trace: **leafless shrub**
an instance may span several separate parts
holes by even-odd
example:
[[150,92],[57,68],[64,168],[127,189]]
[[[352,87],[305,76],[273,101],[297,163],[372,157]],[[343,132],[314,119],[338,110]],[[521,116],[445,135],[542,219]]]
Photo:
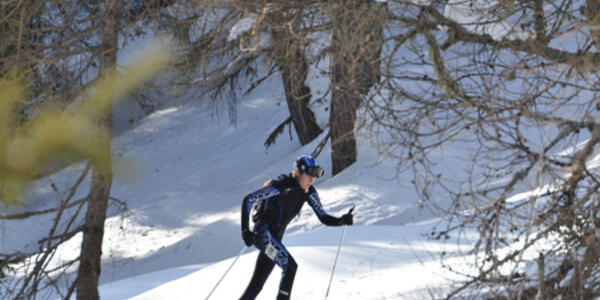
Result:
[[[600,134],[598,121],[598,83],[597,21],[598,5],[593,1],[497,1],[486,3],[477,1],[388,1],[393,15],[388,21],[388,39],[384,53],[382,84],[367,101],[364,111],[370,121],[366,123],[381,153],[399,160],[405,170],[415,171],[414,183],[424,200],[445,210],[451,225],[437,236],[458,235],[465,230],[474,230],[480,235],[471,252],[476,258],[473,270],[466,272],[467,280],[447,298],[481,288],[488,297],[532,299],[542,285],[546,298],[587,299],[598,294],[598,207],[597,191],[600,185],[595,162]],[[544,282],[539,282],[537,266],[540,256],[545,257]]]

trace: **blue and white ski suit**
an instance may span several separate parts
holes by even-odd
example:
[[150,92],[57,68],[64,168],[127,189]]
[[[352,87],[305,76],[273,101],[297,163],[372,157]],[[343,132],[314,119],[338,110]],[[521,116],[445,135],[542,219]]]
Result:
[[282,270],[282,276],[279,293],[277,299],[289,299],[297,267],[297,263],[281,242],[287,225],[299,212],[305,201],[309,204],[321,222],[329,226],[339,226],[344,225],[343,219],[331,216],[323,210],[317,191],[311,186],[307,193],[301,188],[297,180],[289,175],[281,175],[278,179],[270,181],[261,189],[246,196],[243,201],[241,219],[242,231],[248,230],[250,213],[254,209],[253,220],[255,224],[253,231],[256,235],[255,246],[260,250],[252,278],[240,300],[246,300],[255,299],[276,263]]

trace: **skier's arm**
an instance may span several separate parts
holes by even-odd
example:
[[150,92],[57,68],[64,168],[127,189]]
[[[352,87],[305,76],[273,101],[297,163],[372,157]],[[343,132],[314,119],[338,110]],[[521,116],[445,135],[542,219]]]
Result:
[[253,206],[256,202],[263,201],[266,199],[279,195],[279,191],[270,184],[254,192],[245,196],[242,203],[241,216],[241,225],[242,231],[249,229],[249,216]]
[[345,224],[341,218],[334,217],[328,214],[323,210],[321,202],[317,192],[314,189],[308,197],[308,202],[319,219],[321,223],[322,223],[328,226],[340,226]]

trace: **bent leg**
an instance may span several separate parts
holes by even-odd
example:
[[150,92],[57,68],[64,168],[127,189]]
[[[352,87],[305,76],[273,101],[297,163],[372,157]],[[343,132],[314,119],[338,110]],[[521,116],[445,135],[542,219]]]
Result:
[[297,269],[297,264],[285,247],[277,238],[272,235],[270,231],[267,230],[259,234],[259,242],[261,249],[261,254],[263,251],[268,258],[269,258],[282,269],[282,278],[280,284],[280,289],[276,300],[286,300],[290,298],[293,283]]
[[245,291],[239,300],[251,300],[255,299],[258,294],[262,289],[266,280],[273,269],[275,264],[270,258],[265,255],[263,251],[261,251],[258,256],[255,267],[253,275],[250,282]]
[[280,287],[279,293],[276,300],[286,300],[290,299],[291,290],[293,285],[293,283],[297,269],[297,265],[293,257],[289,256],[288,259],[287,267],[282,267],[283,271]]

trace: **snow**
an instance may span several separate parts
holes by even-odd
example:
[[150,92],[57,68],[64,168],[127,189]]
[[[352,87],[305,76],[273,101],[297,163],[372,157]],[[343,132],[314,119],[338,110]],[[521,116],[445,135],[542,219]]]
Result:
[[[214,113],[201,104],[169,107],[155,112],[146,118],[135,128],[113,139],[115,180],[110,196],[127,203],[127,210],[121,211],[114,204],[109,210],[106,223],[100,292],[103,299],[204,299],[244,247],[240,234],[240,206],[243,196],[261,187],[264,181],[290,171],[295,158],[304,153],[311,153],[327,132],[305,146],[301,146],[293,131],[290,138],[287,129],[269,149],[265,150],[263,143],[271,131],[288,117],[280,80],[276,77],[239,101],[237,123],[232,125],[220,112]],[[457,274],[471,271],[468,262],[474,259],[466,254],[477,233],[465,230],[459,235],[436,241],[431,234],[440,221],[429,209],[423,207],[413,184],[413,174],[399,173],[395,162],[382,158],[363,134],[358,134],[358,162],[334,177],[330,176],[331,162],[327,145],[317,160],[326,170],[326,175],[315,183],[326,211],[337,217],[355,205],[355,225],[347,228],[328,299],[363,300],[444,298],[454,285],[453,280],[465,279]],[[290,223],[283,242],[299,265],[292,295],[297,300],[324,298],[343,229],[322,226],[307,204],[298,217]],[[0,253],[35,252],[40,246],[37,240],[46,235],[53,222],[52,216],[37,216],[24,220],[0,220]],[[43,209],[55,206],[59,197],[63,197],[84,167],[82,162],[33,183],[24,196],[26,207],[2,207],[2,214],[16,213],[26,209]],[[445,8],[445,15],[462,23],[473,32],[490,35],[495,38],[528,38],[528,34],[503,21],[489,26],[478,24],[482,16],[458,1],[450,1]],[[210,299],[238,299],[249,282],[258,251],[253,248],[241,255]],[[318,66],[311,65],[308,84],[316,97],[326,94],[330,79],[320,74],[329,65],[325,58]],[[233,26],[227,40],[233,42],[253,27],[258,16],[250,13]],[[77,235],[60,249],[55,264],[72,259],[79,253],[82,235]],[[277,292],[281,272],[276,266],[257,299],[274,299]],[[465,149],[449,147],[440,152],[439,159],[453,162],[444,166],[445,175],[464,167],[452,157]],[[552,190],[552,185],[547,184],[512,195],[507,202],[524,201]],[[327,103],[317,103],[313,106],[319,126],[325,127],[328,119]],[[84,198],[89,188],[89,177],[73,198]],[[584,142],[555,155],[567,155],[582,146]],[[262,47],[270,41],[261,35],[254,46]],[[600,165],[600,155],[588,162],[594,169]],[[332,37],[315,33],[314,40],[325,41]],[[530,273],[535,272],[535,263],[524,268]],[[130,45],[132,49],[148,41],[142,40]],[[60,189],[58,195],[51,187],[52,183]],[[133,49],[120,54],[136,53]],[[236,68],[235,61],[227,67]],[[312,55],[320,51],[314,47]]]
[[498,1],[493,1],[469,2],[453,0],[447,2],[444,12],[445,16],[462,24],[468,29],[476,33],[488,35],[497,40],[501,40],[505,38],[513,40],[516,39],[521,39],[525,40],[534,36],[534,32],[529,32],[522,30],[514,24],[520,20],[514,18],[511,20],[498,20],[497,15],[487,15],[490,9],[498,5]]
[[[439,268],[439,254],[445,246],[440,242],[425,242],[422,235],[433,224],[430,222],[402,226],[356,226],[348,228],[335,271],[328,299],[422,299],[434,295],[441,298],[449,279],[456,275]],[[105,299],[203,299],[207,296],[224,273],[231,266],[234,257],[211,265],[196,265],[170,269],[131,278],[100,286],[101,296]],[[337,244],[343,231],[341,228],[327,228],[293,236],[286,240],[287,247],[299,264],[299,269],[292,293],[294,299],[315,299],[324,298],[337,249]],[[237,299],[243,292],[253,269],[257,251],[242,255],[210,297],[210,299]],[[263,290],[257,299],[274,299],[277,293],[281,272],[276,268],[267,281]]]
[[[239,224],[241,199],[247,194],[261,187],[264,181],[290,171],[294,160],[302,154],[312,152],[328,130],[305,147],[300,145],[296,136],[286,130],[267,151],[263,144],[270,132],[288,117],[280,80],[276,77],[239,101],[237,122],[233,124],[219,112],[215,113],[201,104],[169,107],[155,112],[146,118],[135,128],[118,136],[113,142],[115,179],[110,196],[127,203],[127,210],[121,211],[114,204],[109,210],[106,222],[100,292],[103,299],[204,299],[243,248]],[[456,272],[469,272],[469,240],[476,239],[476,233],[465,230],[462,235],[440,240],[431,239],[431,231],[440,221],[429,209],[424,208],[412,182],[414,174],[399,172],[395,162],[382,158],[363,134],[358,134],[358,162],[334,177],[330,176],[331,162],[327,145],[317,160],[326,170],[326,175],[315,183],[325,210],[336,217],[355,205],[355,225],[348,228],[333,279],[329,299],[363,300],[443,298],[453,285],[453,280],[463,279]],[[343,228],[328,228],[320,223],[307,204],[297,218],[290,223],[283,241],[299,265],[293,291],[293,299],[318,299],[324,297]],[[39,248],[38,240],[46,235],[53,222],[52,216],[37,216],[24,220],[12,221],[0,220],[0,253],[33,252]],[[3,207],[3,215],[28,209],[42,209],[54,206],[59,197],[63,197],[84,167],[82,162],[32,183],[24,198],[26,207]],[[238,299],[250,279],[257,253],[255,248],[241,256],[210,299]],[[79,253],[82,235],[77,235],[60,249],[55,264],[72,259]],[[309,87],[318,95],[324,94],[328,85],[327,77],[318,78],[320,67],[311,66]],[[272,299],[276,295],[281,271],[275,268],[258,299]],[[452,158],[457,150],[450,147],[439,153],[439,159],[452,163],[443,166],[447,175],[464,166]],[[313,108],[320,126],[325,127],[328,114],[324,104],[315,104]],[[509,201],[520,201],[547,191],[543,185],[540,189],[516,194]],[[251,17],[246,17],[231,33],[233,38],[252,27]],[[74,199],[85,197],[89,188],[89,177],[79,189]],[[451,266],[454,272],[442,266],[442,252],[444,265]],[[52,183],[59,188],[58,195],[51,187]]]
[[[115,176],[111,196],[127,204],[127,210],[121,211],[113,204],[109,209],[106,223],[100,291],[103,299],[162,299],[167,296],[179,299],[205,297],[242,248],[239,220],[241,199],[247,194],[261,187],[264,181],[290,171],[294,160],[303,153],[311,153],[326,133],[302,148],[293,132],[291,140],[287,129],[267,151],[262,144],[270,132],[288,116],[287,107],[278,104],[284,96],[279,82],[276,78],[239,102],[237,123],[233,125],[225,118],[218,118],[201,104],[166,108],[150,115],[138,126],[114,139],[113,149]],[[396,163],[381,158],[366,139],[359,137],[359,155],[356,163],[335,177],[330,176],[331,160],[326,148],[316,160],[326,169],[326,175],[315,182],[325,210],[336,217],[355,205],[355,225],[348,228],[333,281],[329,299],[420,299],[430,293],[440,293],[456,276],[443,269],[439,262],[441,249],[449,242],[430,240],[428,234],[437,221],[430,211],[421,207],[408,175],[398,174]],[[319,222],[309,206],[305,205],[298,217],[290,223],[283,241],[299,265],[293,292],[294,299],[312,299],[324,296],[342,228],[327,228]],[[1,236],[0,253],[32,252],[39,248],[37,241],[47,233],[53,222],[52,216],[39,216],[20,221],[0,220]],[[43,209],[55,205],[58,195],[49,185],[56,184],[62,196],[85,167],[81,162],[33,183],[28,190],[25,199],[26,207],[6,207],[4,214],[29,208]],[[233,299],[239,297],[250,278],[257,252],[253,249],[242,256],[210,299]],[[78,256],[81,239],[80,233],[60,248],[55,264]],[[274,298],[281,272],[276,268],[258,299]],[[74,199],[84,198],[89,188],[89,177],[81,186]]]
[[248,31],[254,26],[257,15],[253,13],[250,13],[242,19],[233,26],[228,37],[228,41],[231,42],[237,39],[239,35]]
[[[106,222],[100,292],[103,299],[204,299],[243,248],[240,232],[240,206],[243,196],[261,187],[264,181],[291,170],[293,162],[299,155],[313,151],[326,132],[306,146],[301,146],[296,136],[286,130],[269,149],[265,150],[263,143],[271,131],[288,117],[280,80],[276,77],[239,101],[237,122],[232,124],[218,112],[214,113],[201,104],[169,107],[155,112],[146,118],[135,128],[115,138],[113,143],[115,180],[110,196],[127,203],[127,210],[121,211],[112,203]],[[412,183],[414,174],[398,172],[396,162],[382,158],[363,134],[358,134],[358,162],[334,177],[330,176],[331,162],[327,145],[317,160],[326,170],[326,175],[315,183],[326,211],[337,217],[355,205],[355,226],[348,227],[333,279],[329,299],[362,300],[443,298],[457,280],[464,279],[457,274],[472,271],[467,263],[474,259],[465,254],[477,234],[466,229],[461,235],[439,240],[431,239],[431,233],[440,221],[429,209],[424,208]],[[297,218],[290,223],[283,242],[299,264],[293,291],[293,299],[318,299],[324,297],[343,229],[326,227],[320,223],[307,204]],[[53,222],[52,216],[38,216],[23,220],[0,220],[0,253],[35,252],[40,246],[37,240],[46,235]],[[59,197],[63,197],[84,167],[82,162],[33,183],[24,196],[26,207],[3,207],[3,215],[28,209],[44,209],[54,206]],[[256,249],[250,249],[240,258],[209,299],[238,299],[249,281],[257,254]],[[82,235],[78,235],[59,249],[54,265],[78,256]],[[272,299],[276,296],[281,271],[275,268],[258,299]],[[450,147],[439,153],[439,159],[451,163],[443,167],[447,174],[462,168],[460,161],[452,159],[457,149]],[[318,78],[319,68],[311,66],[311,90],[322,96],[327,89],[327,78]],[[510,202],[520,201],[547,192],[552,186],[541,186],[537,189],[514,194]],[[319,124],[324,128],[328,115],[324,103],[313,106]],[[89,188],[89,177],[79,189],[74,199],[85,197]],[[231,33],[235,36],[251,27],[249,18]],[[52,183],[59,188],[58,195],[51,187]],[[589,163],[597,168],[598,158]]]

